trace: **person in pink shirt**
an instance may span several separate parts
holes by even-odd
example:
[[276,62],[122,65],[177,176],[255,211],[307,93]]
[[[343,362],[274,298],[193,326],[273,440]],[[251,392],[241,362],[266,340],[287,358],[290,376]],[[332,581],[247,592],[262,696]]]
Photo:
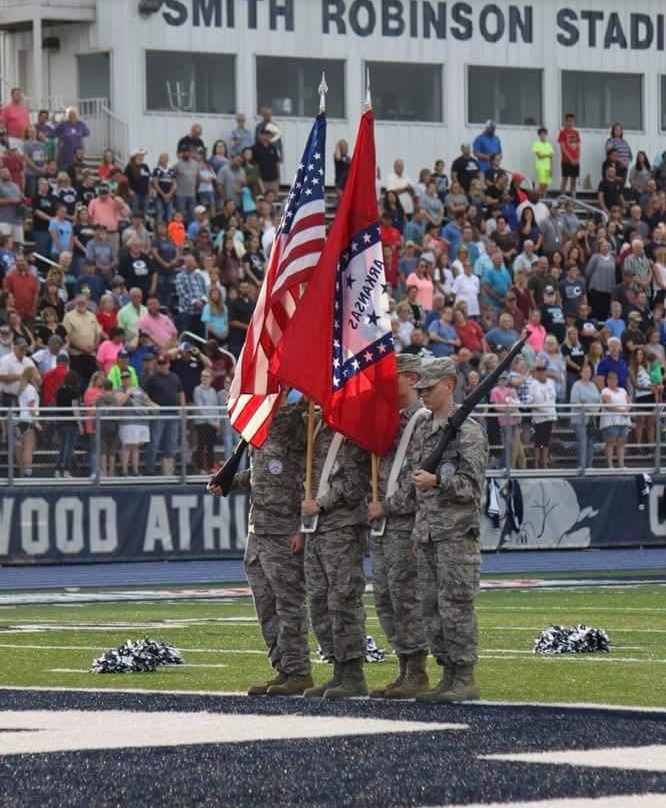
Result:
[[110,330],[109,338],[101,342],[97,350],[96,357],[97,368],[105,374],[108,374],[110,369],[116,364],[118,353],[123,349],[125,342],[125,331],[121,328],[117,327]]
[[406,287],[416,286],[418,290],[417,297],[417,301],[423,308],[426,313],[432,311],[433,307],[433,300],[434,286],[432,280],[427,274],[428,264],[424,259],[419,259],[413,272],[409,274],[406,280]]
[[160,312],[160,303],[158,297],[154,296],[150,296],[147,300],[147,313],[138,318],[136,325],[137,330],[143,330],[149,335],[152,342],[162,351],[168,350],[176,345],[178,333],[173,320],[168,316]]
[[543,350],[547,333],[545,328],[541,323],[541,313],[539,309],[533,309],[530,314],[529,323],[526,328],[530,331],[530,335],[526,343],[531,346],[537,354]]
[[90,218],[93,225],[101,224],[105,226],[113,246],[117,251],[119,239],[118,233],[120,220],[129,216],[129,208],[120,197],[111,195],[109,184],[102,182],[99,189],[99,196],[91,200],[88,206]]
[[23,101],[22,91],[18,88],[11,89],[11,101],[0,109],[0,119],[5,126],[9,137],[11,138],[22,139],[26,128],[30,125],[30,119],[28,107]]
[[506,371],[501,374],[497,386],[492,389],[490,395],[490,403],[499,405],[497,418],[502,431],[504,445],[505,463],[505,468],[511,468],[515,463],[517,458],[522,454],[524,459],[523,449],[520,437],[520,418],[519,401],[515,391],[509,384],[509,373]]

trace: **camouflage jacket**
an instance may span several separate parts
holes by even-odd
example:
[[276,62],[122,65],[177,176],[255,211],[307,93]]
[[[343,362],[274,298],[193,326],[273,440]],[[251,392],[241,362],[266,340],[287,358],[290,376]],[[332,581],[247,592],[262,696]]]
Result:
[[[488,456],[488,442],[484,431],[477,421],[469,417],[464,423],[456,439],[450,443],[439,462],[438,469],[441,479],[440,485],[426,491],[413,490],[416,502],[416,513],[412,538],[418,542],[442,541],[452,537],[459,537],[471,531],[477,538],[480,531],[480,517],[483,489]],[[409,467],[412,471],[419,470],[422,462],[436,448],[447,420],[435,421],[430,412],[418,425],[410,445]]]
[[252,491],[252,499],[249,517],[249,530],[260,535],[293,535],[297,533],[300,525],[300,510],[303,493],[304,467],[304,454],[306,433],[302,406],[279,408],[271,423],[267,440],[261,448],[249,447],[250,469],[235,474],[232,491]]
[[316,435],[314,450],[312,487],[312,495],[317,501],[321,509],[318,521],[317,533],[335,530],[340,528],[367,524],[367,511],[365,505],[365,497],[369,488],[370,466],[370,458],[367,452],[348,439],[343,440],[329,478],[330,489],[322,498],[317,498],[317,492],[328,450],[336,432],[323,424]]
[[[382,503],[384,512],[388,518],[387,523],[387,529],[395,531],[411,532],[413,527],[416,504],[411,477],[411,469],[409,465],[410,453],[408,444],[407,450],[397,482],[397,488],[391,497],[387,497],[387,485],[399,444],[404,431],[412,416],[419,410],[423,409],[422,401],[418,400],[412,405],[400,412],[400,430],[388,455],[378,460],[379,493],[379,499]],[[413,443],[418,431],[418,421],[411,436],[410,443]]]

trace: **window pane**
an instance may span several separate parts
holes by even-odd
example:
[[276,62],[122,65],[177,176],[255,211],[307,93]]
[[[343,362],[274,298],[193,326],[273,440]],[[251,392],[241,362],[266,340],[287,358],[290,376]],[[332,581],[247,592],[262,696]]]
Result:
[[506,68],[479,66],[468,66],[468,115],[469,123],[480,124],[489,119],[495,120],[498,124],[512,125],[539,126],[542,122],[542,71],[538,69]]
[[225,54],[154,51],[147,51],[146,56],[146,108],[150,111],[172,111],[223,114],[233,114],[236,108],[235,95],[235,56]]
[[642,103],[642,75],[575,71],[562,71],[562,114],[572,112],[576,117],[576,126],[588,128],[610,129],[613,123],[621,122],[625,129],[643,130]]
[[319,109],[319,95],[318,90],[321,80],[322,69],[326,74],[326,82],[329,88],[326,98],[328,116],[332,118],[345,118],[344,81],[344,61],[261,56],[256,56],[256,73],[258,114],[263,106],[269,106],[279,116],[314,117]]
[[660,76],[661,106],[661,129],[666,131],[666,76]]
[[366,66],[370,72],[370,79],[373,109],[376,119],[432,122],[442,122],[442,64],[399,64],[384,62],[367,62]]

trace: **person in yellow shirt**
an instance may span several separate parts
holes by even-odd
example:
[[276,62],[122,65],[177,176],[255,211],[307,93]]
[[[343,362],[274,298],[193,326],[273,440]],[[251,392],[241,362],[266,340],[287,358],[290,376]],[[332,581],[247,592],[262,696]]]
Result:
[[532,149],[535,160],[535,170],[537,189],[540,196],[544,197],[552,181],[552,164],[554,151],[553,146],[548,140],[548,131],[545,127],[541,127],[538,131],[538,139],[533,142]]

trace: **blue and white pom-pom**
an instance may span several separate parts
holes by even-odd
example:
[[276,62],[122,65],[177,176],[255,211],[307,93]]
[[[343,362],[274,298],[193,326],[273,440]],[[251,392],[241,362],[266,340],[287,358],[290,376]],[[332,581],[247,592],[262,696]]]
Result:
[[175,665],[184,664],[184,659],[180,653],[175,647],[159,641],[152,640],[146,639],[134,641],[128,640],[118,648],[110,650],[93,661],[90,671],[94,673],[126,673],[151,672],[161,665]]
[[540,633],[535,641],[534,648],[534,654],[545,654],[549,655],[571,653],[610,652],[610,641],[606,632],[600,628],[592,628],[584,624],[580,624],[577,626],[569,628],[552,625]]

